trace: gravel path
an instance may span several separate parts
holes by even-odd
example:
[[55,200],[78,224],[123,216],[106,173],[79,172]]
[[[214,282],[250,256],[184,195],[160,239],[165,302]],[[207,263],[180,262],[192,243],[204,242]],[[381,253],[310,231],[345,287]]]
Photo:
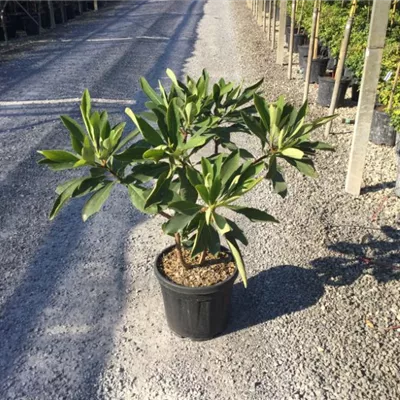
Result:
[[[361,263],[360,256],[376,257],[390,265],[399,261],[399,201],[390,195],[395,175],[394,150],[370,145],[363,196],[354,199],[343,191],[350,139],[349,126],[336,123],[330,142],[337,147],[337,153],[318,156],[319,180],[309,180],[287,170],[290,193],[285,201],[270,193],[267,182],[246,198],[246,204],[265,208],[281,220],[281,225],[253,224],[241,220],[251,241],[244,253],[250,275],[248,291],[239,282],[234,289],[233,318],[227,333],[213,341],[200,343],[175,338],[166,327],[160,292],[152,271],[153,258],[171,241],[160,233],[160,219],[134,214],[121,190],[105,205],[107,210],[88,223],[80,223],[79,204],[73,204],[52,224],[45,219],[58,177],[35,165],[35,149],[68,144],[56,117],[70,106],[1,108],[0,155],[1,163],[0,294],[0,391],[2,399],[153,399],[178,400],[385,399],[397,399],[400,395],[400,337],[398,331],[385,329],[400,324],[399,276],[392,269]],[[23,53],[11,54],[0,68],[0,101],[10,100],[76,97],[87,85],[96,97],[141,100],[136,93],[138,75],[146,74],[151,80],[162,76],[165,66],[194,74],[206,67],[214,78],[224,74],[228,78],[250,82],[265,76],[264,94],[273,101],[281,92],[298,104],[303,88],[299,77],[288,83],[285,68],[277,66],[263,33],[256,26],[244,1],[212,0],[205,1],[129,2],[76,22],[48,36],[55,42],[30,44]],[[78,32],[85,38],[103,36],[125,37],[164,36],[173,38],[168,41],[133,40],[122,44],[81,41],[78,45],[60,43],[57,38],[73,37]],[[315,117],[327,111],[312,104],[311,111]],[[341,109],[341,115],[354,115],[355,108]],[[121,116],[122,105],[113,105],[112,112]],[[253,151],[257,143],[246,143]],[[317,93],[312,87],[311,102]]]

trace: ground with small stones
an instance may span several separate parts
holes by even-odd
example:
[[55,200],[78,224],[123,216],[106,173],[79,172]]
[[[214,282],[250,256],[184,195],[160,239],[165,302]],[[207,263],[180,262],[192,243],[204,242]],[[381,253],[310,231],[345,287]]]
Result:
[[[312,181],[287,168],[290,195],[284,200],[272,193],[266,181],[244,199],[247,206],[264,208],[280,220],[280,224],[252,224],[243,218],[236,218],[251,242],[243,251],[249,274],[249,287],[246,291],[240,281],[234,286],[232,318],[228,330],[219,338],[201,343],[179,339],[169,331],[164,318],[160,290],[153,273],[154,257],[172,242],[161,231],[162,218],[142,216],[131,209],[124,190],[117,190],[105,207],[105,211],[84,225],[79,218],[82,202],[72,203],[53,223],[45,220],[60,176],[35,165],[37,149],[57,146],[66,147],[68,141],[56,116],[75,111],[75,105],[1,107],[0,145],[0,220],[0,313],[0,391],[2,399],[135,399],[192,400],[361,399],[396,399],[400,397],[400,333],[396,326],[400,325],[399,261],[399,201],[391,194],[396,174],[394,149],[369,145],[362,196],[355,198],[343,192],[353,127],[336,120],[328,140],[338,151],[317,156],[318,179]],[[0,50],[0,101],[77,97],[85,86],[92,90],[95,97],[143,100],[138,94],[137,78],[144,74],[154,81],[163,75],[165,67],[197,75],[205,66],[214,78],[221,76],[250,83],[264,76],[263,92],[270,101],[281,95],[299,105],[304,85],[297,71],[292,82],[287,80],[287,68],[275,65],[275,54],[243,1],[128,1],[75,21],[46,36],[49,42],[23,42],[17,51]],[[310,87],[311,117],[326,115],[326,109],[315,105],[317,87]],[[119,44],[87,40],[100,37],[137,38]],[[257,154],[258,143],[243,136],[235,139]],[[122,119],[124,104],[111,106],[114,119]],[[340,116],[354,118],[355,106],[339,109]],[[149,35],[170,39],[150,42]],[[80,36],[79,43],[59,41]],[[314,136],[323,139],[323,129]]]

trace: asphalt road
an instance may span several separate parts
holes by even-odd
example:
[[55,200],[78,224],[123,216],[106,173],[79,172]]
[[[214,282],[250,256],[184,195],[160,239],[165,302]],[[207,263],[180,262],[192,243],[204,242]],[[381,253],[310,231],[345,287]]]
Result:
[[[196,27],[203,14],[204,1],[132,1],[113,4],[97,13],[90,13],[33,41],[20,42],[17,47],[1,50],[0,61],[0,309],[0,399],[90,399],[95,398],[99,376],[112,346],[113,331],[125,303],[124,256],[125,241],[129,230],[143,218],[134,213],[125,196],[117,191],[106,205],[107,212],[84,225],[80,217],[81,202],[73,203],[51,224],[47,219],[58,182],[68,177],[69,173],[57,175],[36,164],[39,149],[68,147],[68,137],[58,118],[60,114],[71,113],[75,115],[78,108],[77,102],[57,103],[61,99],[77,99],[86,87],[90,90],[92,97],[122,101],[97,105],[109,109],[115,121],[125,119],[123,111],[129,101],[135,101],[138,108],[143,100],[138,94],[138,78],[144,76],[153,83],[165,76],[164,70],[169,67],[181,74],[183,63],[191,54],[196,37]],[[39,104],[44,100],[51,100],[54,104]]]

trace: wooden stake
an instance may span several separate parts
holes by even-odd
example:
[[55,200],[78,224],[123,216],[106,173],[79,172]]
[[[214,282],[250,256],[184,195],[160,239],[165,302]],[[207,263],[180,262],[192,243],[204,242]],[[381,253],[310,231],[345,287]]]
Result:
[[276,63],[282,65],[284,64],[284,57],[285,35],[286,24],[287,10],[287,0],[280,0],[280,11],[279,28],[279,32],[277,50],[277,54]]
[[315,40],[315,35],[316,25],[318,14],[318,0],[314,0],[314,6],[313,10],[312,23],[310,40],[308,56],[306,71],[305,85],[304,90],[303,102],[307,101],[308,99],[309,87],[311,71],[312,61],[313,55],[313,51]]
[[272,17],[272,4],[273,4],[272,0],[269,0],[268,15],[268,26],[267,37],[268,41],[271,41],[271,35]]
[[288,76],[288,80],[292,79],[292,71],[293,55],[294,39],[295,19],[296,10],[297,2],[296,0],[292,0],[292,4],[291,23],[290,35],[289,46],[289,55]]
[[266,4],[267,0],[263,0],[263,32],[266,32]]
[[[337,68],[335,74],[335,83],[328,115],[333,115],[335,111],[337,105],[338,95],[343,73],[345,60],[347,55],[348,46],[349,44],[354,17],[357,3],[357,0],[353,0],[352,6],[350,12],[348,20],[345,27],[344,35],[341,46]],[[331,130],[332,125],[332,121],[329,121],[326,125],[325,131],[325,135],[328,136]]]
[[300,34],[301,25],[303,17],[303,13],[305,0],[302,0],[300,12],[300,16],[298,22],[298,28],[297,33]]
[[313,59],[317,58],[318,56],[319,35],[320,18],[322,5],[322,0],[319,0],[318,5],[318,12],[315,31],[315,36],[313,52]]
[[273,0],[273,12],[272,10],[273,16],[272,32],[272,36],[271,49],[274,49],[275,47],[276,29],[276,20],[277,6],[276,1],[278,0]]
[[96,0],[94,0],[94,11],[98,11],[98,1]]
[[48,0],[48,4],[50,17],[50,25],[51,29],[54,29],[56,25],[55,21],[54,10],[53,2],[50,0]]
[[360,92],[359,102],[357,111],[355,128],[353,136],[348,170],[345,188],[346,192],[356,195],[360,194],[361,185],[369,136],[371,128],[377,89],[381,68],[381,63],[387,28],[388,24],[391,0],[374,0],[372,10],[371,21],[363,71]]
[[391,93],[388,105],[388,111],[391,111],[393,107],[394,96],[397,88],[397,84],[399,79],[400,71],[400,61],[397,66],[396,75],[395,73],[394,81],[392,87]]

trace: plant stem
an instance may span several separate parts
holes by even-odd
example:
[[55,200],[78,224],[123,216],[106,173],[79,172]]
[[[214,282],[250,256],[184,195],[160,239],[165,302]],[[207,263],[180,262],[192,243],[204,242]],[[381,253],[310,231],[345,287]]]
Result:
[[190,266],[185,262],[182,251],[181,241],[181,237],[179,233],[176,233],[175,236],[176,248],[178,256],[178,259],[182,266],[186,269],[190,269]]
[[160,211],[159,214],[164,217],[168,219],[170,219],[173,217],[167,213],[163,211]]
[[269,155],[264,155],[258,158],[259,159],[254,160],[252,164],[254,165],[260,162],[261,161],[262,161],[267,158],[268,158]]
[[219,144],[217,139],[214,139],[214,155],[217,155],[218,153],[219,148]]
[[201,267],[204,264],[206,256],[207,250],[204,250],[201,255],[201,256],[199,263]]

